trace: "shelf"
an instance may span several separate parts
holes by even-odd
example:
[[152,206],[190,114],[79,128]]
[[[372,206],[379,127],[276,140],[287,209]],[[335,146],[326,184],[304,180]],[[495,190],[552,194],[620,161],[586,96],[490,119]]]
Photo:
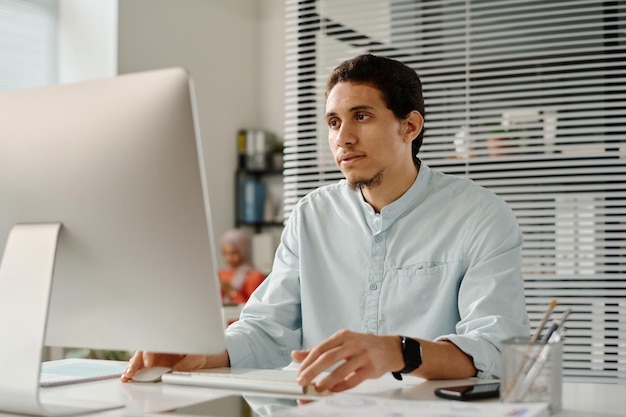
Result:
[[[274,208],[282,203],[282,195],[278,195],[277,188],[278,184],[282,185],[282,181],[279,182],[283,175],[283,171],[278,169],[260,170],[248,170],[239,168],[236,173],[235,178],[235,188],[236,198],[235,202],[236,218],[235,223],[237,227],[245,226],[254,228],[256,233],[260,233],[265,228],[275,228],[283,226],[282,219],[276,220],[265,220],[267,219],[278,218],[279,212]],[[267,216],[266,210],[274,210]],[[268,198],[271,204],[267,205]]]
[[283,170],[281,169],[257,170],[250,170],[238,168],[237,173],[238,175],[255,177],[272,176],[283,176]]
[[259,227],[281,227],[284,225],[283,222],[276,221],[268,222],[262,221],[264,222],[246,222],[242,220],[239,220],[238,222],[240,226]]

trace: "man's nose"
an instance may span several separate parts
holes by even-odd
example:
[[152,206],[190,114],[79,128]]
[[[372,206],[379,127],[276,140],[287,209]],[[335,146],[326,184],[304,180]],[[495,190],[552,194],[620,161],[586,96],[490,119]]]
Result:
[[357,140],[357,137],[353,128],[349,123],[342,123],[336,134],[335,140],[337,145],[342,147],[346,146],[350,146],[355,144]]

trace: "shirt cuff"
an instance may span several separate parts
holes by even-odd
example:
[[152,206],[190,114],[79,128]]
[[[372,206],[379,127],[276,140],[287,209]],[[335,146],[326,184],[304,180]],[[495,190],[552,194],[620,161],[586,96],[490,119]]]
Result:
[[246,338],[240,334],[234,335],[225,332],[225,342],[227,351],[229,356],[230,366],[234,368],[255,368],[255,363],[253,355],[250,353],[251,349]]
[[456,345],[461,350],[472,358],[473,363],[478,372],[476,377],[486,379],[494,379],[499,378],[500,372],[500,353],[499,348],[483,338],[467,335],[450,334],[436,338],[435,341],[439,341],[446,340]]

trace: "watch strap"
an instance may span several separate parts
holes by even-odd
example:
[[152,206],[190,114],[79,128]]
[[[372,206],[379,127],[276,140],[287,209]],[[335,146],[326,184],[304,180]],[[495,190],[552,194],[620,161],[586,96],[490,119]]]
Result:
[[398,380],[402,380],[402,374],[407,374],[412,372],[418,368],[422,364],[421,347],[418,341],[404,336],[399,336],[401,340],[401,345],[402,353],[405,364],[404,368],[398,371],[392,373],[393,377]]

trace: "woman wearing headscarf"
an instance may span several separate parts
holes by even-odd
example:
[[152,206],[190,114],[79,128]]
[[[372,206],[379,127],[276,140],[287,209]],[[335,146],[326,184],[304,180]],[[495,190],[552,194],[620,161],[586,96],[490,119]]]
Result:
[[265,277],[263,273],[255,269],[251,262],[250,255],[250,238],[246,232],[240,229],[233,229],[228,231],[223,235],[221,243],[221,249],[226,268],[219,271],[219,276],[223,301],[226,303],[232,303],[241,304],[246,302],[252,293],[261,283]]

